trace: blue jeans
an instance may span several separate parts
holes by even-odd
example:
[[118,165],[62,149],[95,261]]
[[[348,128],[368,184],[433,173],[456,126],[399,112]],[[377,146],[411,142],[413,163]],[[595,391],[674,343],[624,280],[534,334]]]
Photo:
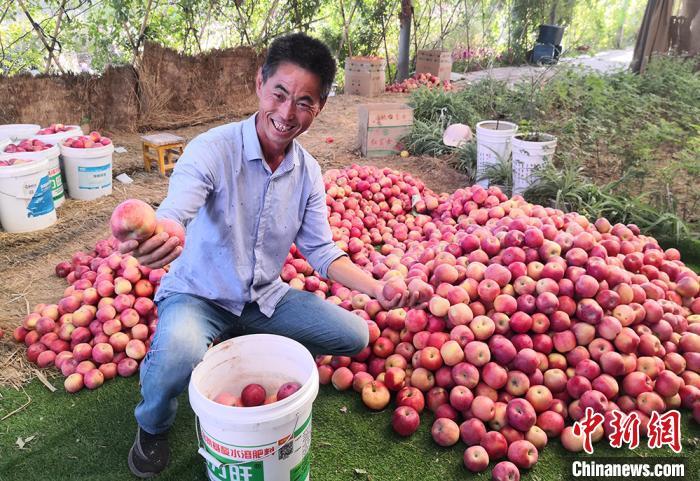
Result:
[[297,340],[314,354],[352,355],[362,350],[368,343],[368,330],[364,320],[349,312],[308,292],[291,289],[279,302],[272,317],[268,318],[260,312],[257,303],[247,303],[239,317],[205,299],[187,294],[179,294],[168,297],[158,303],[159,320],[157,329],[148,353],[140,368],[141,400],[135,410],[135,417],[142,429],[151,434],[157,434],[168,430],[174,421],[178,404],[177,397],[188,385],[191,373],[203,357],[213,339],[220,337],[228,338],[246,334],[266,333],[282,335]]

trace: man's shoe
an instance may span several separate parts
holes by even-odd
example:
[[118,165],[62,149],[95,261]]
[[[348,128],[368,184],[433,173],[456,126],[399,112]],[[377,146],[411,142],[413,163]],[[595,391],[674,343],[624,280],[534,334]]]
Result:
[[128,464],[131,471],[134,475],[140,478],[149,478],[155,476],[165,469],[169,461],[170,452],[167,437],[167,432],[154,435],[148,433],[138,426],[136,438],[128,456]]

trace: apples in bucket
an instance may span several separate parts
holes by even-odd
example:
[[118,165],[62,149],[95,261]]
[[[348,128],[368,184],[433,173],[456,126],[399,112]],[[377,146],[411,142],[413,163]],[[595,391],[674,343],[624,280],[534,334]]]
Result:
[[253,407],[270,404],[284,399],[290,396],[296,392],[301,388],[301,384],[294,381],[290,381],[281,385],[277,392],[269,395],[263,386],[256,383],[252,383],[245,386],[241,392],[241,396],[239,397],[226,390],[219,393],[212,399],[215,403],[233,407]]
[[49,149],[53,147],[53,144],[45,143],[43,141],[36,139],[25,139],[16,144],[10,144],[5,147],[4,152],[9,154],[12,153],[33,152],[37,152]]
[[37,135],[52,135],[57,133],[66,132],[70,130],[74,130],[76,128],[72,126],[67,126],[60,123],[50,124],[49,126],[42,129],[37,132]]
[[70,137],[64,140],[61,144],[65,147],[74,148],[98,148],[103,147],[112,143],[110,138],[104,137],[97,131],[93,131],[88,135],[83,135],[74,137]]

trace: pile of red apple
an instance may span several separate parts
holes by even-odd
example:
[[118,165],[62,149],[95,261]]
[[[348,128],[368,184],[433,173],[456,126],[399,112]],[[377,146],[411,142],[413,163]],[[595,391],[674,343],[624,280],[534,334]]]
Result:
[[157,312],[153,300],[153,295],[166,271],[162,269],[152,270],[139,264],[134,257],[120,255],[116,249],[118,242],[114,237],[96,242],[93,252],[76,252],[69,262],[60,262],[55,269],[56,275],[66,279],[69,284],[60,300],[54,304],[37,304],[13,333],[14,339],[27,345],[27,359],[41,367],[55,366],[65,377],[64,385],[67,392],[76,392],[83,388],[94,389],[118,375],[126,377],[134,374],[147,351],[157,324]]
[[226,390],[222,391],[213,398],[213,401],[226,406],[235,407],[253,407],[270,404],[280,401],[290,396],[296,392],[301,388],[301,384],[295,381],[291,381],[282,384],[276,391],[269,395],[265,389],[261,384],[253,383],[246,385],[241,391],[241,395],[237,396]]
[[[574,435],[571,425],[589,408],[604,415],[605,423],[594,434],[595,441],[610,433],[613,409],[640,416],[643,435],[651,412],[685,407],[700,421],[700,283],[697,275],[684,265],[676,248],[663,250],[654,238],[642,235],[636,225],[610,224],[605,218],[591,222],[581,215],[527,203],[520,195],[509,199],[497,188],[468,187],[449,194],[435,194],[412,175],[385,168],[354,165],[344,170],[332,169],[324,175],[329,222],[334,240],[361,269],[386,282],[386,297],[402,289],[420,293],[420,306],[385,311],[375,299],[321,278],[293,245],[280,275],[292,288],[305,289],[356,314],[367,322],[371,344],[355,356],[317,356],[319,380],[340,390],[355,389],[369,409],[382,410],[394,400],[393,428],[406,437],[415,432],[426,409],[432,413],[432,437],[441,446],[465,445],[464,464],[469,470],[483,471],[491,461],[499,461],[492,471],[494,479],[517,479],[520,469],[530,468],[550,438],[559,438],[566,450],[582,451],[582,438]],[[116,209],[111,222],[114,240],[98,242],[93,253],[76,253],[70,263],[60,263],[56,272],[71,284],[57,305],[38,305],[15,332],[15,338],[28,344],[28,358],[42,366],[57,365],[65,375],[80,374],[65,383],[71,391],[78,385],[95,386],[92,376],[133,373],[149,344],[158,319],[151,299],[163,270],[152,271],[137,264],[135,259],[112,252],[118,240],[143,240],[158,230],[155,214],[139,201],[127,201]]]
[[437,88],[441,88],[445,91],[449,91],[453,90],[452,84],[447,80],[441,82],[440,78],[430,73],[417,73],[401,82],[397,82],[386,86],[384,91],[396,93],[403,93],[410,92],[420,87],[424,86],[430,89]]
[[38,131],[36,135],[50,135],[58,133],[66,132],[70,130],[76,130],[76,126],[67,126],[60,123],[55,123],[57,124],[52,124]]
[[492,461],[509,459],[492,470],[495,480],[532,466],[549,439],[559,437],[566,450],[582,451],[582,438],[574,435],[570,425],[589,407],[605,415],[605,425],[594,434],[595,441],[610,433],[613,409],[640,415],[643,433],[651,412],[687,407],[700,420],[700,305],[698,276],[682,263],[677,249],[662,250],[654,238],[642,235],[636,225],[611,225],[605,218],[592,222],[579,215],[531,204],[518,197],[508,199],[499,189],[474,186],[438,196],[408,174],[365,166],[330,171],[325,176],[330,224],[335,240],[355,262],[378,279],[388,281],[386,296],[391,297],[398,287],[420,292],[423,305],[384,311],[375,299],[321,279],[293,248],[281,275],[292,287],[306,289],[366,319],[370,334],[370,345],[356,356],[318,356],[317,361],[321,382],[340,390],[355,389],[369,408],[380,410],[395,402],[392,426],[401,436],[415,433],[425,408],[433,414],[432,437],[442,447],[465,443],[464,464],[472,471],[482,471]]
[[55,269],[56,275],[66,279],[70,285],[64,290],[64,297],[55,304],[38,304],[14,331],[14,339],[27,345],[27,359],[41,367],[56,366],[66,378],[63,384],[68,392],[76,392],[83,388],[94,389],[118,375],[129,376],[137,371],[140,361],[145,357],[157,324],[157,310],[153,301],[153,296],[166,269],[153,270],[139,264],[133,256],[120,254],[117,249],[120,241],[131,239],[142,241],[163,230],[180,237],[184,245],[184,230],[178,223],[164,219],[156,220],[155,211],[143,201],[130,199],[117,206],[109,222],[114,236],[97,242],[93,251],[89,253],[77,252],[69,262],[60,262]]
[[10,153],[31,152],[37,152],[49,149],[54,146],[37,139],[23,139],[17,144],[10,144],[5,147],[4,152],[10,154]]
[[89,135],[85,136],[85,135],[67,138],[62,143],[63,146],[71,148],[99,148],[111,144],[111,139],[104,137],[97,131],[92,131]]

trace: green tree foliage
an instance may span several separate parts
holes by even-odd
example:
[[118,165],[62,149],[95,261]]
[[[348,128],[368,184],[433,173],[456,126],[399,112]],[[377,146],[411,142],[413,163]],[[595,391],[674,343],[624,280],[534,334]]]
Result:
[[[14,74],[31,70],[58,72],[65,70],[79,70],[79,63],[86,60],[94,71],[101,71],[106,65],[137,62],[145,40],[157,42],[187,54],[195,54],[216,48],[226,48],[244,45],[263,48],[276,36],[293,31],[305,31],[324,39],[332,48],[341,65],[348,55],[378,55],[388,59],[388,79],[393,79],[398,43],[400,0],[27,0],[0,0],[0,73]],[[633,42],[644,11],[645,0],[428,0],[414,2],[411,48],[411,60],[420,48],[469,49],[479,50],[484,58],[478,65],[487,66],[505,51],[510,62],[516,53],[521,57],[533,44],[539,23],[557,23],[566,26],[565,47],[590,46],[592,50],[629,45]],[[49,62],[49,50],[56,56]]]

